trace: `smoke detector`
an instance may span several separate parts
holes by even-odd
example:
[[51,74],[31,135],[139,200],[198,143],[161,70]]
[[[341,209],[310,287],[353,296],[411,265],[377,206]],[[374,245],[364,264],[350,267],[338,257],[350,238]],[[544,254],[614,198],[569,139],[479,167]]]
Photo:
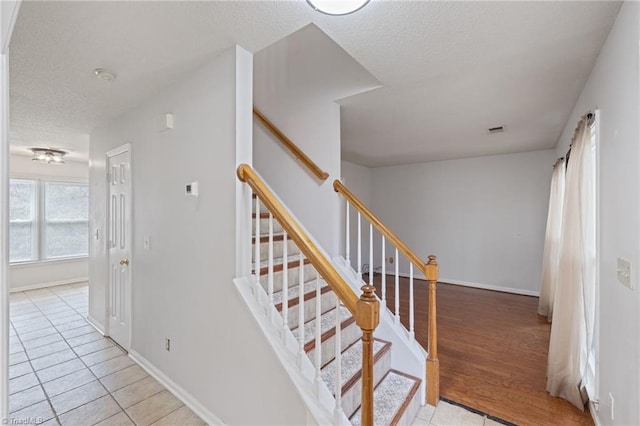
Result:
[[116,79],[117,75],[113,72],[109,70],[100,68],[94,70],[94,73],[98,79],[105,81],[110,82]]

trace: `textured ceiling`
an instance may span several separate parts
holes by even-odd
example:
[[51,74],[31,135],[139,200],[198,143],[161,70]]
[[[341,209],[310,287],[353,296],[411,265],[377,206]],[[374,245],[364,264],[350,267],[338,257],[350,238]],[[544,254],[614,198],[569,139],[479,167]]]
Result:
[[[255,53],[313,22],[372,75],[371,81],[355,82],[353,91],[341,86],[342,95],[356,93],[376,79],[383,87],[342,100],[343,156],[347,159],[372,166],[549,148],[555,144],[621,4],[616,2],[389,2],[373,0],[358,13],[338,18],[315,13],[304,0],[280,2],[192,2],[23,2],[11,46],[11,140],[15,150],[38,145],[70,149],[76,159],[86,158],[88,149],[87,134],[98,124],[126,111],[187,71],[236,43]],[[91,72],[98,67],[113,69],[119,78],[110,84],[97,80]],[[332,62],[315,63],[314,75],[331,76]],[[487,136],[486,127],[504,124],[509,128],[505,134]],[[292,65],[296,58],[282,58],[282,69]],[[308,61],[308,54],[296,57]]]
[[[619,10],[620,2],[558,2],[431,2],[375,4],[384,10],[385,20],[375,27],[366,14],[375,15],[375,8],[363,9],[360,25],[346,37],[326,31],[379,80],[385,87],[342,101],[342,124],[343,158],[368,166],[379,166],[536,150],[555,146]],[[505,125],[507,132],[488,135],[487,128]]]

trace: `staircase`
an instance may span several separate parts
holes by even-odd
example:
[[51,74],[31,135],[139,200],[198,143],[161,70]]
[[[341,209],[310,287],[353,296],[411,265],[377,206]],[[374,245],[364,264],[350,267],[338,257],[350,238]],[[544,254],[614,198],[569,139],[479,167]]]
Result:
[[[252,257],[253,273],[266,295],[267,301],[282,318],[282,324],[294,335],[300,357],[304,356],[317,367],[316,379],[322,383],[336,400],[351,424],[360,426],[363,377],[363,333],[349,310],[340,303],[338,297],[279,224],[260,203],[254,201],[252,219]],[[391,359],[394,348],[392,342],[373,338],[373,423],[377,425],[410,425],[422,404],[420,392],[421,379],[391,368]]]

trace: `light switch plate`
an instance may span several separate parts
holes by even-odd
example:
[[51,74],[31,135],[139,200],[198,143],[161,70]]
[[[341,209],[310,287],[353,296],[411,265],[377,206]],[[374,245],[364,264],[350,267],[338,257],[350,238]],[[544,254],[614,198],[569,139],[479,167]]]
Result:
[[617,278],[619,282],[630,289],[632,289],[631,272],[631,262],[625,259],[619,258],[617,260]]

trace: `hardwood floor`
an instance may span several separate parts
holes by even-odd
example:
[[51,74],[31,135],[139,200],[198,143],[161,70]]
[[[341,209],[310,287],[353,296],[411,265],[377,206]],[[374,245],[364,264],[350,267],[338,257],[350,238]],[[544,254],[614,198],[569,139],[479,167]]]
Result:
[[[565,400],[552,397],[545,391],[546,379],[546,366],[550,329],[546,319],[537,315],[538,298],[439,283],[437,292],[438,326],[441,396],[491,415],[519,425],[593,425],[589,411],[581,412]],[[427,348],[427,285],[425,281],[414,280],[416,339]],[[408,279],[401,278],[400,305],[401,321],[408,326]],[[387,305],[393,309],[394,303],[393,277],[387,276]],[[380,296],[380,274],[373,279]]]

